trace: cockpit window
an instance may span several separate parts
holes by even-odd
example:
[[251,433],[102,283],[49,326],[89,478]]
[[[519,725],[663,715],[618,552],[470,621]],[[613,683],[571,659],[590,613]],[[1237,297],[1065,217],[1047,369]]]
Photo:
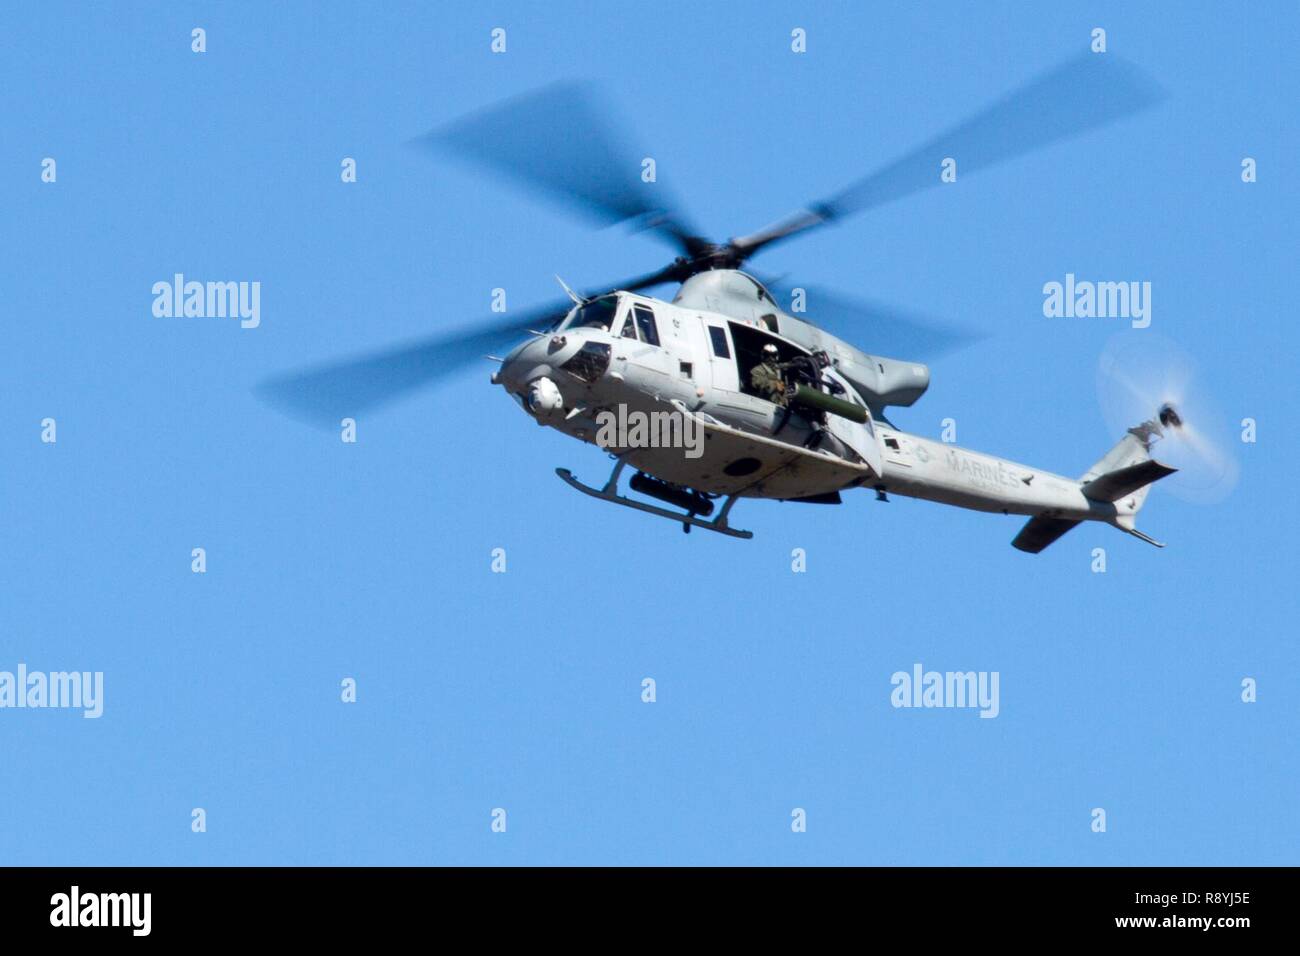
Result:
[[605,296],[591,301],[576,309],[565,324],[564,328],[578,328],[587,327],[603,329],[607,331],[611,328],[618,306],[618,296]]

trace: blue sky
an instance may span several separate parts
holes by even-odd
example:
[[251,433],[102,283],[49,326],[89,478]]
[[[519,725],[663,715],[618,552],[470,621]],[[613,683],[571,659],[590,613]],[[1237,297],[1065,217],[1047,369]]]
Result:
[[[54,710],[0,710],[0,862],[16,864],[1295,864],[1297,824],[1294,435],[1296,184],[1297,13],[1291,4],[1149,6],[669,4],[629,7],[559,2],[544,4],[6,6],[0,194],[7,221],[1,421],[0,669],[104,671],[104,717]],[[606,472],[601,453],[535,426],[488,380],[489,363],[361,422],[356,445],[304,427],[257,402],[252,387],[271,374],[486,317],[493,287],[519,307],[555,297],[554,272],[582,287],[662,266],[664,247],[618,228],[595,231],[513,188],[403,145],[466,111],[560,78],[595,79],[656,157],[659,174],[712,236],[741,235],[844,185],[1087,46],[1093,26],[1172,94],[1155,110],[769,251],[755,267],[943,317],[989,333],[984,342],[934,363],[931,391],[896,424],[933,437],[951,416],[962,444],[1077,475],[1116,441],[1096,402],[1095,365],[1119,320],[1043,318],[1042,285],[1066,276],[1153,282],[1153,327],[1201,360],[1205,387],[1230,420],[1257,419],[1258,442],[1236,447],[1242,478],[1226,501],[1196,506],[1155,487],[1140,526],[1171,545],[1161,552],[1102,526],[1080,528],[1035,558],[1009,547],[1021,521],[858,493],[838,508],[742,502],[734,521],[757,532],[749,543],[696,533],[578,496],[552,474],[560,464],[593,481]],[[928,669],[999,671],[1002,713],[892,709],[890,675],[919,661]],[[262,282],[262,323],[153,317],[151,285],[174,275]],[[339,182],[342,157],[358,159],[358,183]],[[342,678],[358,681],[358,703],[339,702]],[[792,28],[807,29],[808,53],[790,53]],[[1240,182],[1244,156],[1258,160],[1258,183]],[[208,53],[190,52],[194,26],[207,29]],[[208,572],[190,573],[193,547],[206,548]],[[488,50],[496,26],[507,28],[507,54]],[[1258,681],[1258,703],[1239,700],[1244,677]],[[806,549],[808,572],[791,573],[791,549]],[[490,832],[494,807],[507,809],[507,833]],[[1093,807],[1107,810],[1107,833],[1090,831]],[[57,159],[57,183],[40,182],[45,156]],[[45,417],[57,419],[57,444],[40,442]],[[496,547],[507,549],[508,573],[490,573]],[[190,832],[194,807],[207,810],[207,833]],[[790,832],[794,807],[807,810],[807,833]],[[640,702],[644,677],[657,681],[657,703]],[[1106,573],[1091,572],[1093,548],[1107,550]],[[582,136],[555,116],[553,137]]]

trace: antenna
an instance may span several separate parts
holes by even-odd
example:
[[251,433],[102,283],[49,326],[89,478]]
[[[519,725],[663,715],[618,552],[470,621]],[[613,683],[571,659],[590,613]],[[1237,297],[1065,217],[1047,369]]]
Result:
[[566,284],[557,273],[554,277],[574,304],[578,306],[582,306],[586,304],[588,300],[582,297]]

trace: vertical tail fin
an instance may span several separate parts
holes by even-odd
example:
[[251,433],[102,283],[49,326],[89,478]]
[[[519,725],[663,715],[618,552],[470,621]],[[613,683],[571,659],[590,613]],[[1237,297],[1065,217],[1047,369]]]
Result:
[[[1115,521],[1123,530],[1132,531],[1135,516],[1144,504],[1152,483],[1177,471],[1153,459],[1150,454],[1151,445],[1162,437],[1165,412],[1162,408],[1160,417],[1135,426],[1080,478],[1085,496],[1092,500],[1115,503],[1118,513]],[[1171,408],[1167,414],[1174,414]]]
[[[1131,428],[1122,440],[1082,477],[1084,495],[1094,501],[1114,503],[1115,513],[1112,522],[1116,527],[1154,546],[1163,548],[1164,544],[1137,530],[1135,526],[1136,516],[1144,504],[1152,483],[1173,473],[1177,470],[1151,458],[1150,446],[1163,435],[1162,425],[1179,424],[1175,412],[1166,406],[1155,419]],[[1166,415],[1172,416],[1172,420],[1166,421]]]

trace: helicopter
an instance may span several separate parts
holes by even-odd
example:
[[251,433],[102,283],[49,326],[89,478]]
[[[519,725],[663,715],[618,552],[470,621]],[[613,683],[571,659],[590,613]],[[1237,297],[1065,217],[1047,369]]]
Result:
[[[987,512],[1028,517],[1012,545],[1036,554],[1083,521],[1103,522],[1159,548],[1164,546],[1134,526],[1151,484],[1177,470],[1150,457],[1154,443],[1184,427],[1178,407],[1161,403],[1078,479],[902,431],[890,422],[887,409],[911,406],[926,393],[931,377],[926,363],[865,352],[828,328],[868,334],[890,328],[936,352],[972,337],[970,333],[917,320],[907,312],[760,278],[743,267],[762,250],[939,184],[942,160],[959,156],[964,176],[1136,113],[1162,100],[1165,92],[1138,67],[1112,54],[1084,53],[1025,83],[984,110],[833,195],[755,232],[718,243],[704,238],[660,188],[646,189],[638,156],[625,148],[588,86],[563,82],[486,109],[413,140],[414,145],[454,155],[541,191],[602,224],[627,222],[672,244],[679,253],[667,266],[584,295],[559,280],[567,298],[471,328],[272,379],[259,389],[264,398],[312,422],[332,425],[432,382],[513,338],[528,336],[503,354],[491,379],[540,425],[604,449],[615,459],[611,475],[600,485],[585,484],[566,468],[555,469],[560,478],[585,496],[737,539],[754,534],[730,524],[731,511],[740,498],[840,505],[842,492],[860,488]],[[645,290],[677,285],[672,299],[650,297]],[[620,492],[621,476],[631,466],[628,495]],[[623,427],[632,418],[648,428]]]

